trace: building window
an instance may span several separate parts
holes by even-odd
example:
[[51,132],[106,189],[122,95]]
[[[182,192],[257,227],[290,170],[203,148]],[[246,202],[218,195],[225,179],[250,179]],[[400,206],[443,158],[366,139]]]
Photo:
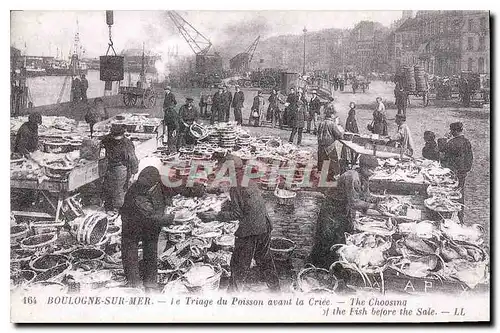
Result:
[[472,51],[473,49],[473,37],[468,37],[467,49],[468,51]]
[[473,19],[469,19],[468,22],[468,31],[472,31],[473,29]]
[[472,71],[473,61],[473,59],[471,58],[469,58],[468,61],[467,69],[468,71]]
[[483,17],[481,18],[480,19],[480,29],[482,30],[486,30],[486,19],[487,18]]
[[483,51],[484,49],[485,51],[485,37],[483,36],[479,38],[479,50]]
[[478,72],[481,73],[485,73],[485,65],[484,58],[480,57],[478,60]]

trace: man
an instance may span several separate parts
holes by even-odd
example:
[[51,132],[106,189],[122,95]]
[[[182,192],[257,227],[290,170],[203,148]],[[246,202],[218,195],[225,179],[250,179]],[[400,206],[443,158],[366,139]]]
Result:
[[[375,214],[376,203],[379,199],[372,196],[369,192],[369,180],[378,164],[377,157],[370,155],[361,155],[359,161],[359,169],[349,170],[342,174],[338,180],[336,186],[331,188],[328,192],[320,210],[318,218],[315,238],[313,248],[308,261],[317,267],[328,269],[332,263],[339,260],[337,253],[330,250],[333,245],[340,244],[345,244],[345,232],[350,233],[354,232],[353,223],[356,211]],[[340,272],[334,272],[337,279],[341,276]]]
[[285,110],[283,116],[283,122],[286,126],[291,127],[293,127],[292,121],[295,113],[297,109],[297,104],[298,98],[294,88],[290,88],[290,92],[287,97],[285,104]]
[[329,103],[325,109],[325,119],[318,125],[318,149],[317,153],[318,159],[318,171],[321,171],[325,161],[329,160],[329,166],[327,180],[330,181],[334,179],[334,177],[340,173],[340,169],[337,150],[335,146],[335,141],[342,139],[343,135],[342,131],[338,125],[335,118],[336,114],[336,111],[333,105],[334,98],[330,96]]
[[212,99],[211,114],[211,119],[210,124],[214,124],[216,118],[218,122],[223,122],[224,118],[223,107],[223,87],[219,85],[218,90],[215,94],[214,94]]
[[334,91],[337,91],[339,87],[339,79],[336,77],[334,77],[333,80]]
[[200,94],[199,108],[200,106],[200,116],[204,118],[208,118],[208,95],[205,95],[202,91]]
[[166,127],[167,137],[167,143],[170,151],[176,150],[174,146],[175,146],[174,141],[174,132],[178,130],[178,115],[175,109],[177,102],[175,96],[171,91],[171,87],[166,85],[165,89],[165,95],[163,104],[164,120],[164,126]]
[[76,103],[80,101],[81,99],[81,90],[82,92],[81,86],[81,82],[79,78],[77,77],[73,77],[71,89],[72,93],[72,102]]
[[29,158],[31,152],[32,153],[38,149],[39,145],[38,126],[42,124],[42,117],[38,112],[34,112],[29,114],[28,121],[22,124],[17,132],[16,137],[14,148],[14,152],[22,155]]
[[87,100],[87,96],[88,84],[88,80],[87,80],[85,75],[83,73],[81,76],[81,95],[82,101],[86,102]]
[[229,289],[231,291],[241,291],[245,284],[245,280],[249,272],[252,260],[253,258],[264,276],[268,286],[273,291],[280,291],[280,285],[270,248],[270,243],[272,227],[271,221],[266,210],[265,202],[256,183],[251,180],[246,187],[242,183],[244,176],[244,168],[242,160],[238,157],[229,155],[226,161],[233,161],[236,173],[236,186],[229,189],[230,198],[229,207],[224,207],[221,212],[217,214],[210,212],[198,214],[205,221],[215,220],[224,221],[239,220],[239,226],[235,233],[235,245],[230,264],[231,274]]
[[321,102],[318,96],[317,95],[317,91],[315,90],[314,89],[312,93],[313,95],[309,103],[309,115],[307,123],[307,128],[306,133],[310,133],[311,125],[312,122],[313,124],[313,129],[314,127],[313,134],[316,135],[317,133],[317,125],[319,114],[320,114]]
[[[127,285],[131,287],[141,287],[141,283],[147,291],[157,290],[158,238],[162,226],[167,226],[174,223],[174,214],[168,215],[164,214],[166,204],[164,195],[162,189],[160,175],[158,169],[150,165],[141,171],[136,182],[130,188],[126,193],[123,206],[120,211],[122,220],[122,237],[121,241],[122,261],[125,275],[127,279]],[[138,254],[138,243],[142,241],[144,267],[142,280],[140,274]]]
[[105,149],[105,155],[107,159],[107,170],[104,177],[103,190],[104,207],[110,216],[115,217],[119,209],[123,206],[125,194],[128,188],[129,182],[138,171],[138,161],[132,141],[125,137],[125,128],[122,126],[114,126],[108,135],[103,138],[101,144]]
[[273,128],[275,128],[277,124],[281,124],[281,120],[279,106],[280,99],[278,89],[274,87],[268,99],[269,104],[267,114],[267,120],[272,122]]
[[186,104],[182,106],[179,110],[179,119],[180,117],[179,126],[179,131],[177,145],[178,148],[185,146],[187,144],[194,144],[195,142],[186,141],[186,135],[189,130],[191,125],[199,118],[199,114],[197,109],[193,105],[193,98],[187,96],[186,100]]
[[413,139],[412,138],[411,133],[407,124],[406,123],[406,116],[402,114],[397,114],[395,120],[395,121],[398,126],[397,133],[393,136],[390,137],[389,143],[395,143],[396,147],[400,147],[404,149],[411,156],[412,156],[415,148]]
[[225,122],[228,122],[230,117],[230,110],[233,97],[231,93],[226,85],[224,85],[224,89],[222,101],[223,101],[223,105],[224,119]]
[[465,107],[469,107],[470,105],[470,95],[469,83],[467,79],[465,78],[461,78],[459,88],[459,93],[461,98],[462,104]]
[[[473,154],[470,141],[463,136],[463,124],[460,122],[455,122],[450,125],[450,132],[447,137],[453,137],[439,150],[445,154],[442,161],[442,165],[451,169],[456,175],[459,181],[459,187],[463,197],[458,201],[464,205],[464,193],[465,181],[467,174],[471,170],[473,161]],[[464,212],[463,208],[458,214],[459,220],[463,223]]]
[[237,84],[235,87],[235,91],[234,96],[232,102],[232,106],[234,109],[234,113],[235,121],[236,121],[238,125],[242,125],[242,120],[243,122],[242,115],[242,111],[244,100],[244,94],[240,89],[240,88]]
[[408,102],[408,97],[401,83],[397,81],[394,91],[396,105],[398,110],[398,114],[401,114],[406,115],[406,111]]
[[345,82],[347,81],[343,80],[345,79],[341,77],[339,80],[339,87],[340,91],[344,91]]

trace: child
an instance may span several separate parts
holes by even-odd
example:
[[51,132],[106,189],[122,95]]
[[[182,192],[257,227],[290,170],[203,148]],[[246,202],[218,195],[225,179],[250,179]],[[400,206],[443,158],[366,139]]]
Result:
[[439,161],[439,152],[437,143],[435,139],[435,133],[431,131],[425,131],[424,134],[425,147],[422,150],[422,156],[426,159],[437,161]]

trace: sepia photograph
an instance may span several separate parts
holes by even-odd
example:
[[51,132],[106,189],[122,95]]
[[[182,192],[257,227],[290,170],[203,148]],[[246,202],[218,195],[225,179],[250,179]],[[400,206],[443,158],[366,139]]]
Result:
[[10,321],[16,323],[77,322],[193,323],[198,322],[322,322],[490,322],[491,125],[490,120],[490,12],[485,10],[320,10],[11,10],[10,19]]

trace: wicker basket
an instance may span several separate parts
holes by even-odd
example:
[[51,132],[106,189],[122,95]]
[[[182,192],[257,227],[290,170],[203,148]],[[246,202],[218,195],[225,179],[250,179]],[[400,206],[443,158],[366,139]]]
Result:
[[270,244],[270,251],[273,256],[273,259],[279,261],[286,261],[290,259],[294,250],[295,250],[296,246],[295,242],[289,239],[281,237],[272,237]]
[[[300,271],[297,277],[297,285],[298,289],[302,292],[316,292],[327,291],[331,292],[335,291],[338,285],[338,281],[336,277],[329,271],[325,269],[315,267],[311,265]],[[311,281],[311,279],[317,282],[316,285],[311,286],[305,281]]]
[[95,248],[81,248],[71,252],[70,257],[72,261],[91,260],[100,260],[104,258],[105,254],[105,252],[99,249]]
[[40,250],[50,245],[56,241],[57,239],[57,234],[53,233],[43,233],[45,234],[36,235],[28,237],[22,240],[20,244],[22,249],[31,250]]
[[[292,206],[294,205],[294,200],[297,194],[296,192],[293,192],[285,190],[279,190],[276,186],[274,193],[275,197],[277,198],[277,202],[279,205]],[[285,191],[283,192],[279,193],[281,192],[279,191]]]
[[23,223],[24,224],[11,225],[10,232],[10,236],[11,242],[15,242],[16,243],[20,240],[26,238],[30,230],[27,224]]
[[222,275],[222,271],[221,267],[207,264],[202,264],[205,265],[210,266],[214,269],[215,273],[213,276],[205,280],[203,284],[199,285],[192,285],[182,276],[183,283],[189,292],[194,293],[202,293],[206,292],[215,291],[219,289],[221,276]]
[[68,257],[62,255],[46,254],[30,261],[29,266],[33,271],[40,273],[45,272],[55,267],[64,263],[68,262]]

